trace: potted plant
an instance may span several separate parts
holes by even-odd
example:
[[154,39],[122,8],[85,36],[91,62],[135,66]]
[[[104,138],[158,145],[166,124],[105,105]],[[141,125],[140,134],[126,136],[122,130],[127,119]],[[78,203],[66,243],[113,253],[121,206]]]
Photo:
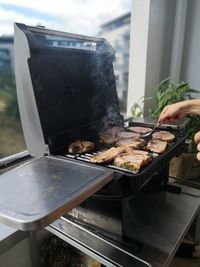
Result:
[[[160,82],[155,88],[155,97],[142,98],[136,103],[132,106],[131,111],[134,118],[143,117],[143,105],[145,101],[151,101],[152,108],[147,111],[147,116],[154,118],[158,118],[161,112],[165,106],[178,102],[190,99],[193,99],[192,94],[195,93],[200,93],[197,89],[191,89],[187,82],[181,82],[176,84],[168,78]],[[200,117],[195,115],[189,115],[190,121],[186,127],[186,131],[188,139],[191,140],[191,149],[190,153],[182,153],[180,156],[173,159],[170,164],[170,175],[174,177],[185,179],[191,179],[200,178],[200,162],[196,158],[196,146],[193,139],[196,132],[200,130]]]

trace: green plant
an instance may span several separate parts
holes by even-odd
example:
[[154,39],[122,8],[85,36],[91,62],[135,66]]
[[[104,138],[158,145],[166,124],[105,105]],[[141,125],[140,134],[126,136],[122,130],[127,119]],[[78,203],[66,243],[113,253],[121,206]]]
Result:
[[[154,108],[149,109],[147,113],[147,116],[154,118],[158,118],[161,112],[165,106],[178,102],[190,99],[193,99],[192,94],[195,93],[200,93],[198,90],[190,88],[189,83],[183,81],[177,84],[176,84],[168,78],[162,81],[155,87],[154,92],[155,92],[153,97],[150,97],[146,98],[142,97],[139,101],[132,106],[131,110],[133,117],[141,118],[144,114],[143,113],[143,105],[145,101],[151,101],[151,106]],[[194,134],[198,131],[200,130],[200,120],[199,116],[189,115],[190,119],[190,122],[186,129],[187,134],[189,139],[193,140]],[[195,147],[193,143],[193,148]]]
[[199,91],[195,89],[191,89],[188,83],[186,82],[181,82],[177,85],[168,78],[160,82],[155,88],[155,98],[150,98],[155,101],[153,104],[154,109],[149,109],[148,114],[152,117],[158,117],[165,106],[168,105],[178,102],[186,100],[191,99],[193,98],[191,94],[194,93],[199,93]]
[[152,97],[141,97],[138,102],[135,102],[131,108],[131,111],[133,118],[142,118],[144,115],[143,110],[144,102],[150,100],[152,100]]

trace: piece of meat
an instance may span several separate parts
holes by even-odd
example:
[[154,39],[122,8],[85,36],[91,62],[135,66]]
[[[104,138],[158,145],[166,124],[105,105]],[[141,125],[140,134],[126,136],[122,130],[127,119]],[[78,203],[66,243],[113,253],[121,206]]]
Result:
[[175,135],[167,131],[157,131],[159,132],[155,132],[152,134],[152,138],[154,139],[158,139],[162,141],[165,141],[170,142],[174,140],[175,139]]
[[102,142],[104,144],[113,144],[117,142],[119,140],[115,137],[113,137],[112,133],[106,132],[100,132],[99,135],[100,142]]
[[74,153],[78,153],[79,154],[93,151],[95,147],[94,143],[90,141],[78,140],[74,141],[76,142],[71,143],[68,147],[68,152],[74,154]]
[[124,139],[138,138],[141,136],[137,133],[125,131],[120,131],[117,135],[117,137],[119,140]]
[[124,154],[135,155],[147,155],[150,153],[147,151],[141,150],[133,149],[129,147],[125,147],[123,154],[124,152]]
[[112,136],[116,138],[118,134],[120,131],[124,131],[124,128],[115,126],[114,126],[108,130],[109,134],[110,132]]
[[90,158],[90,161],[94,163],[106,163],[110,162],[116,157],[122,153],[123,153],[124,149],[123,147],[113,147],[105,151],[101,152],[94,156]]
[[122,147],[129,147],[135,149],[140,149],[145,146],[146,143],[144,139],[138,138],[133,138],[135,139],[131,138],[133,139],[123,139],[117,142],[116,145]]
[[150,132],[152,129],[153,128],[143,127],[138,127],[134,126],[136,127],[130,127],[127,129],[136,133],[143,134]]
[[167,146],[167,142],[166,141],[162,141],[158,139],[153,139],[149,141],[146,148],[151,151],[159,154],[164,152]]
[[151,158],[147,155],[141,155],[139,154],[131,155],[128,154],[126,155],[119,156],[114,159],[114,165],[119,167],[132,170],[137,172],[138,171],[139,171],[141,167],[148,164],[151,160]]

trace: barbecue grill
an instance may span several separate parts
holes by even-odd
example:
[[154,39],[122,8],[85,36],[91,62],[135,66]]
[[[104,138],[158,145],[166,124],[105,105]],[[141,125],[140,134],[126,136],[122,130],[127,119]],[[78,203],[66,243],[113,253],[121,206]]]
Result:
[[[112,164],[97,165],[90,162],[90,157],[110,147],[99,142],[98,137],[100,131],[108,130],[111,125],[122,127],[127,131],[130,126],[140,125],[148,126],[147,122],[137,122],[130,119],[124,119],[119,110],[113,66],[115,55],[113,48],[103,39],[60,32],[38,27],[32,27],[21,24],[15,24],[15,67],[18,99],[22,126],[28,150],[33,159],[21,167],[3,175],[0,181],[0,202],[5,204],[0,206],[0,221],[20,229],[28,231],[39,229],[46,226],[48,230],[73,245],[95,258],[107,266],[153,266],[160,266],[168,263],[199,207],[199,199],[195,197],[182,192],[182,188],[168,183],[169,169],[169,161],[184,149],[186,136],[183,130],[169,125],[162,126],[169,130],[175,135],[175,139],[162,154],[150,153],[152,161],[137,172],[117,167]],[[68,145],[78,139],[94,141],[96,149],[92,153],[70,155],[67,150]],[[10,194],[7,194],[7,187],[12,188]],[[23,197],[19,196],[19,192],[23,192]],[[12,196],[16,196],[14,204]],[[195,190],[191,194],[198,194]]]

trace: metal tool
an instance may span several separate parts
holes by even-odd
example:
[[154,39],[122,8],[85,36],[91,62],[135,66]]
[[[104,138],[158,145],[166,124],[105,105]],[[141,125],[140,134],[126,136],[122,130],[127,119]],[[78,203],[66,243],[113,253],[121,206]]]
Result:
[[146,133],[141,135],[142,138],[147,138],[151,136],[157,128],[157,127],[161,126],[160,125],[159,121],[153,128],[150,132]]

